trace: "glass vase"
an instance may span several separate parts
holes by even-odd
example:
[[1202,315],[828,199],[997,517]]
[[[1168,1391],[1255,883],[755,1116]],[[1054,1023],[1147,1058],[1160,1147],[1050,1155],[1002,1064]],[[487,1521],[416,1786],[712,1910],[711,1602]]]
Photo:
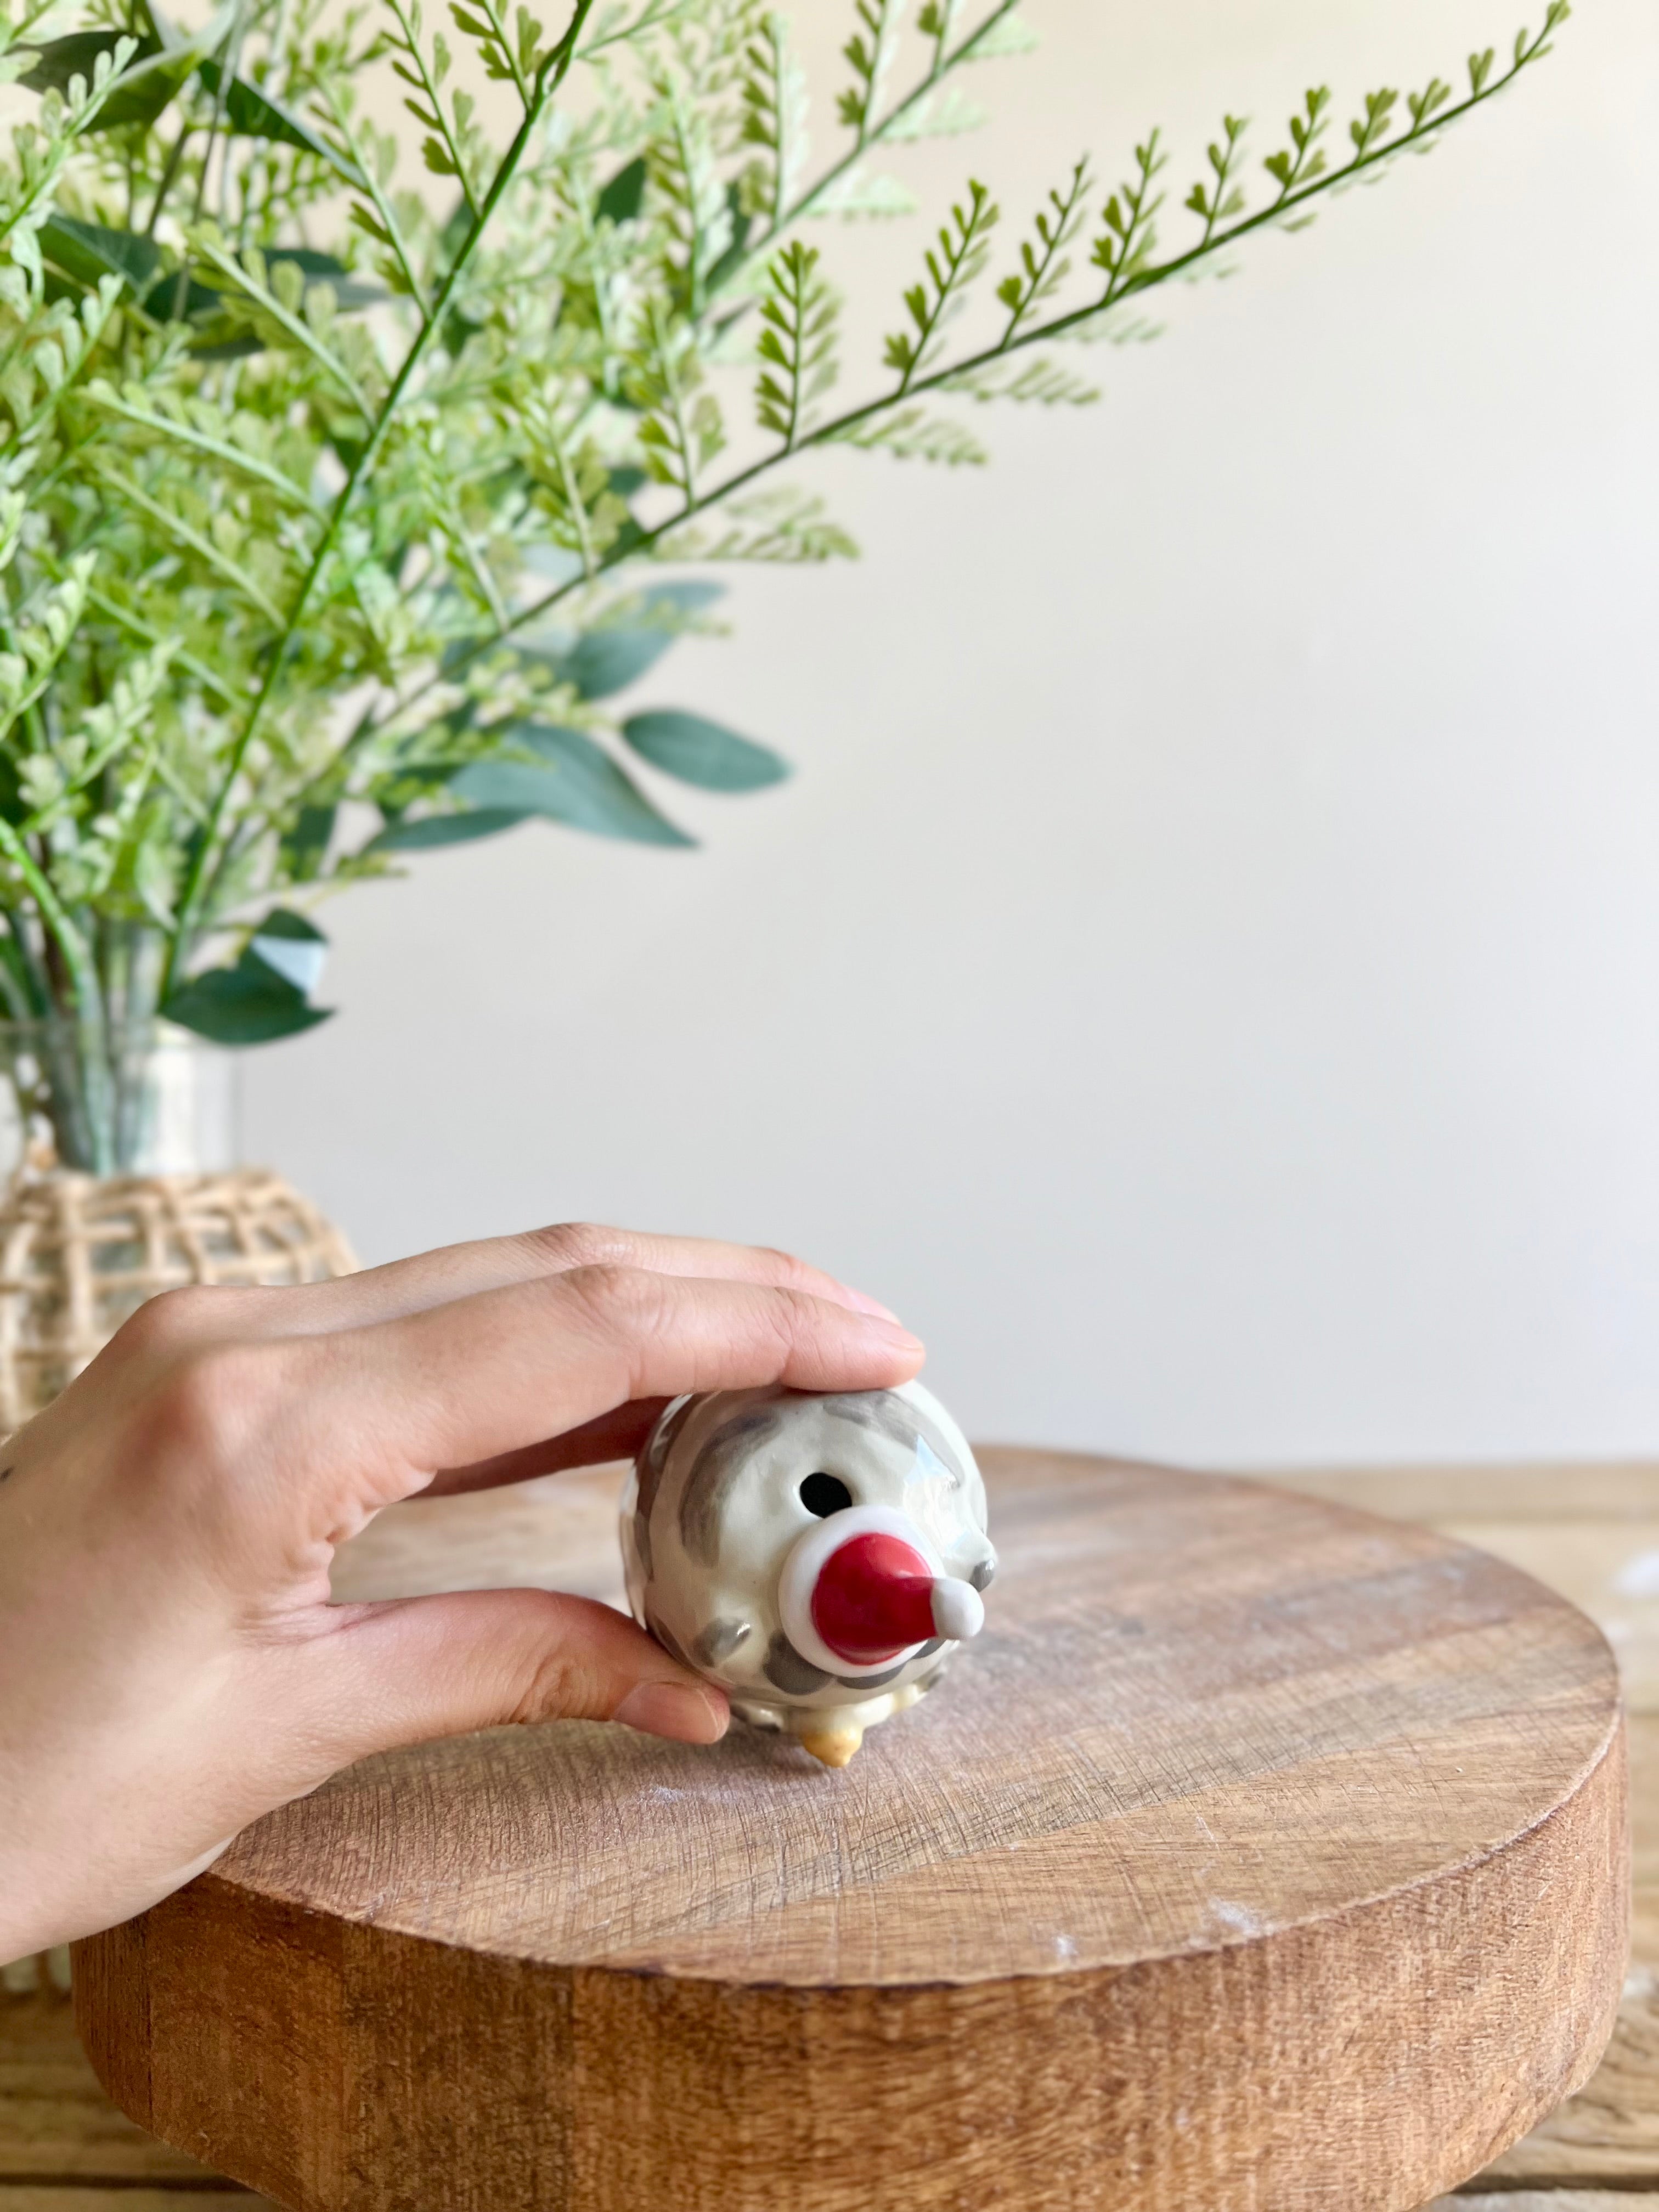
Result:
[[56,1016],[40,1020],[0,1022],[0,1112],[10,1124],[0,1137],[0,1158],[9,1168],[63,1169],[100,1176],[194,1174],[221,1171],[236,1165],[240,1153],[240,1074],[237,1055],[160,1018],[130,1023]]

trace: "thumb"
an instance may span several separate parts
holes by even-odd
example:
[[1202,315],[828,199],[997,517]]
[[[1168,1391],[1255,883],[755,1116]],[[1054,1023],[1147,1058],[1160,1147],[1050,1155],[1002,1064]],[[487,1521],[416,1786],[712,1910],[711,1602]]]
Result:
[[729,1710],[723,1692],[680,1665],[633,1622],[602,1602],[567,1594],[517,1589],[446,1594],[339,1609],[348,1618],[310,1649],[321,1663],[321,1712],[314,1715],[315,1738],[335,1769],[374,1752],[493,1726],[571,1718],[612,1720],[675,1741],[712,1744],[726,1732]]

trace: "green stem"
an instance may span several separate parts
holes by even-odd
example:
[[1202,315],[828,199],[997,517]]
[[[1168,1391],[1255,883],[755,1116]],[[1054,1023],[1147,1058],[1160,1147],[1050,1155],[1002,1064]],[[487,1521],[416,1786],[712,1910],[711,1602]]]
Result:
[[7,937],[0,945],[0,952],[9,982],[7,995],[15,1018],[42,1018],[51,1012],[51,999],[46,982],[25,927],[22,915],[11,909],[4,910]]
[[1224,135],[1226,140],[1224,156],[1218,168],[1212,164],[1213,185],[1210,207],[1201,242],[1206,246],[1212,241],[1217,223],[1224,218],[1224,205],[1243,141],[1243,131],[1233,128],[1233,118],[1224,118]]
[[156,190],[155,197],[144,235],[154,238],[167,196],[175,179],[186,143],[193,134],[194,125],[181,122],[178,136],[170,151]]
[[[199,222],[205,199],[210,171],[215,148],[223,130],[234,70],[240,59],[241,31],[245,9],[239,4],[234,14],[218,52],[216,64],[219,74],[207,143],[203,157],[192,211],[191,222]],[[180,276],[185,289],[179,292],[175,316],[181,316],[188,283],[188,258],[181,264]]]
[[101,998],[96,972],[80,931],[59,899],[51,882],[11,823],[0,817],[0,848],[22,878],[35,901],[52,940],[57,944],[74,988],[76,1010],[83,1017],[96,1019],[101,1012]]
[[227,807],[252,741],[278,684],[289,652],[358,489],[378,456],[404,394],[441,328],[476,246],[511,183],[539,119],[569,68],[578,35],[595,0],[576,0],[570,23],[539,71],[533,96],[466,238],[462,241],[338,494],[288,618],[268,658],[264,681],[218,783],[180,895],[177,920],[169,938],[159,994],[164,1002],[177,981],[181,961],[187,957],[200,924],[202,896]]
[[690,512],[698,503],[696,490],[696,463],[694,454],[693,433],[686,416],[679,373],[661,325],[659,304],[653,295],[650,307],[651,325],[681,466],[684,501],[682,512]]
[[585,500],[568,455],[564,439],[554,421],[550,426],[550,441],[578,541],[585,577],[591,579],[597,572],[595,550]]
[[767,228],[738,265],[728,270],[719,283],[709,285],[709,295],[728,288],[747,269],[767,254],[781,235],[811,213],[821,200],[893,126],[936,88],[942,77],[969,59],[989,32],[1018,4],[1018,0],[1000,0],[989,15],[949,53],[935,60],[929,72],[900,99],[848,153],[826,168]]
[[438,134],[450,159],[464,201],[477,226],[480,218],[480,210],[474,198],[465,162],[465,150],[452,131],[441,100],[439,87],[434,83],[419,47],[418,40],[399,0],[387,0],[404,34],[404,48],[412,63],[419,81],[419,88],[425,93]]
[[495,41],[507,64],[511,78],[522,106],[528,107],[532,97],[531,88],[521,70],[514,44],[507,24],[492,0],[477,0],[477,4],[495,34]]
[[[1503,91],[1535,58],[1545,33],[1504,74],[1452,107],[1335,170],[1328,171],[1293,192],[1165,262],[1144,269],[1110,299],[1100,298],[1001,339],[964,358],[939,368],[813,428],[797,440],[795,453],[836,441],[900,402],[942,387],[1023,349],[1066,337],[1101,314],[1104,307],[1161,285],[1259,229],[1280,222],[1295,209],[1424,141]],[[624,560],[638,558],[694,516],[738,494],[789,456],[781,447],[742,468],[617,553],[601,558],[602,573]],[[505,629],[480,639],[455,658],[447,672],[428,677],[393,708],[399,714],[510,634],[531,625],[586,582],[580,576],[555,588],[519,611]]]
[[417,310],[424,317],[428,311],[419,275],[395,212],[378,179],[374,162],[365,159],[348,115],[344,113],[330,85],[325,93],[330,113],[361,174],[363,185],[388,236]]

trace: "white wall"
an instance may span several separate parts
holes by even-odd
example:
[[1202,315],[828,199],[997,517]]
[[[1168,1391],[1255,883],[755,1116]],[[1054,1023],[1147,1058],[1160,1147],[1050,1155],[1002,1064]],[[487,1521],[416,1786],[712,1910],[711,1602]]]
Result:
[[[952,476],[849,456],[816,471],[867,551],[857,567],[737,577],[731,638],[681,646],[640,698],[700,707],[782,745],[800,771],[781,793],[675,805],[708,841],[694,855],[630,849],[545,828],[430,860],[331,908],[338,1021],[249,1067],[249,1136],[343,1220],[368,1258],[558,1216],[592,1216],[786,1243],[891,1299],[931,1341],[933,1379],[975,1432],[1225,1462],[1659,1449],[1659,762],[1655,644],[1659,26],[1646,0],[1587,0],[1552,61],[1425,161],[1329,209],[1310,234],[1261,241],[1234,282],[1180,293],[1158,345],[1093,354],[1107,401],[1081,415],[990,418],[994,467]],[[1149,118],[1171,126],[1181,191],[1222,106],[1278,118],[1306,82],[1412,82],[1512,31],[1525,0],[1401,0],[1334,11],[1316,0],[1172,0],[1155,11],[1031,0],[1045,50],[991,80],[1004,124],[957,148],[1021,215],[1075,143],[1117,162]],[[910,225],[872,246],[896,270],[918,247]]]

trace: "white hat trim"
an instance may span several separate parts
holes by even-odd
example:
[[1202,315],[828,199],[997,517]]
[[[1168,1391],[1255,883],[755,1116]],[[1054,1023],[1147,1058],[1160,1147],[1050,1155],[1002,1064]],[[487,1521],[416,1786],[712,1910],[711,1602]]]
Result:
[[786,1634],[799,1656],[831,1674],[850,1681],[887,1674],[906,1663],[924,1647],[915,1643],[887,1658],[865,1665],[852,1663],[834,1651],[820,1636],[812,1620],[811,1601],[818,1577],[833,1553],[861,1534],[885,1534],[897,1539],[921,1554],[935,1581],[944,1578],[943,1563],[932,1544],[909,1516],[890,1507],[850,1507],[817,1522],[797,1540],[781,1569],[779,1587],[780,1613]]

